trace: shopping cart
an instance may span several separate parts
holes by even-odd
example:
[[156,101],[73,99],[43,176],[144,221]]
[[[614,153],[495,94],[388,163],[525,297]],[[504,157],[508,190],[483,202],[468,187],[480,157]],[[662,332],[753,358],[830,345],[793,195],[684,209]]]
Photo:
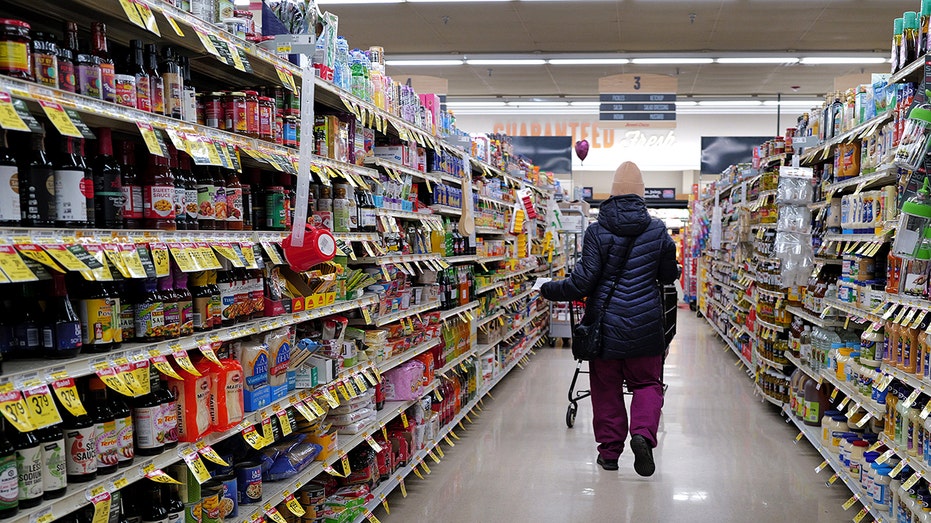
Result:
[[[664,315],[666,350],[664,358],[668,355],[669,345],[676,333],[676,324],[678,301],[678,293],[674,284],[670,284],[661,287],[661,298]],[[568,393],[569,405],[566,414],[566,423],[569,429],[573,427],[578,410],[578,402],[590,396],[591,390],[575,390],[580,374],[590,374],[590,370],[583,370],[584,360],[576,360],[577,364],[571,381]],[[584,311],[584,304],[580,302],[570,302],[569,308],[569,317],[572,328],[576,325],[576,313],[580,319]],[[626,382],[624,388],[624,394],[629,395],[633,393],[626,388]],[[664,383],[662,392],[666,392],[668,385]]]

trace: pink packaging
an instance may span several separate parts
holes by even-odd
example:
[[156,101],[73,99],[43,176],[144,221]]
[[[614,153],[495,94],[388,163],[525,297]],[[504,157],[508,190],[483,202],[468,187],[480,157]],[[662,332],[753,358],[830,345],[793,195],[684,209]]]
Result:
[[419,399],[423,394],[423,380],[425,371],[425,367],[423,363],[414,359],[396,368],[384,373],[384,389],[386,401],[406,401]]

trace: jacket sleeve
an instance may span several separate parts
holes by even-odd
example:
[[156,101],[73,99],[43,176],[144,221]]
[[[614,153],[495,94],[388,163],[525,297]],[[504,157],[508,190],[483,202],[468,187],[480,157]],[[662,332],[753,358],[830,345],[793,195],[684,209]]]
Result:
[[658,278],[660,284],[664,285],[672,283],[678,279],[680,273],[676,256],[676,246],[674,241],[667,232],[663,238],[663,243],[660,251],[660,255]]
[[571,301],[590,296],[596,288],[599,282],[599,276],[602,271],[602,262],[600,244],[595,225],[587,229],[583,241],[583,248],[581,260],[574,267],[569,278],[556,282],[548,282],[542,286],[541,293],[544,298],[555,301]]

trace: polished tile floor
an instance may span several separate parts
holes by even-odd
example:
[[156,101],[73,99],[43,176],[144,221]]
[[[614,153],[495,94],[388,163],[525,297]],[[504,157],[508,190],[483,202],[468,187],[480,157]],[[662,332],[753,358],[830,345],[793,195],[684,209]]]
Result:
[[565,427],[568,385],[575,365],[568,349],[540,349],[524,370],[517,369],[493,390],[494,400],[486,399],[484,412],[473,418],[454,449],[443,446],[447,457],[422,481],[411,475],[406,482],[408,496],[404,499],[396,489],[389,499],[390,516],[381,509],[375,514],[385,522],[765,522],[848,522],[860,506],[845,512],[840,505],[852,495],[840,482],[828,488],[825,483],[831,472],[814,473],[822,459],[807,442],[793,443],[798,430],[781,418],[774,407],[753,396],[751,380],[734,365],[736,358],[705,322],[686,309],[680,309],[678,333],[665,366],[665,379],[669,386],[656,452],[657,474],[650,478],[636,476],[629,451],[621,456],[619,472],[606,472],[595,464],[596,452],[592,434],[590,401],[582,402],[574,429]]

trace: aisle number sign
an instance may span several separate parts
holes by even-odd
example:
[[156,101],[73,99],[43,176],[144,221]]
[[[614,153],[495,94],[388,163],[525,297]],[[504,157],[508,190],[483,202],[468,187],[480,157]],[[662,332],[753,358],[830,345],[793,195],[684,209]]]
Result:
[[602,123],[629,128],[675,128],[676,122],[677,79],[670,76],[650,74],[619,74],[598,79],[600,96],[599,119]]

